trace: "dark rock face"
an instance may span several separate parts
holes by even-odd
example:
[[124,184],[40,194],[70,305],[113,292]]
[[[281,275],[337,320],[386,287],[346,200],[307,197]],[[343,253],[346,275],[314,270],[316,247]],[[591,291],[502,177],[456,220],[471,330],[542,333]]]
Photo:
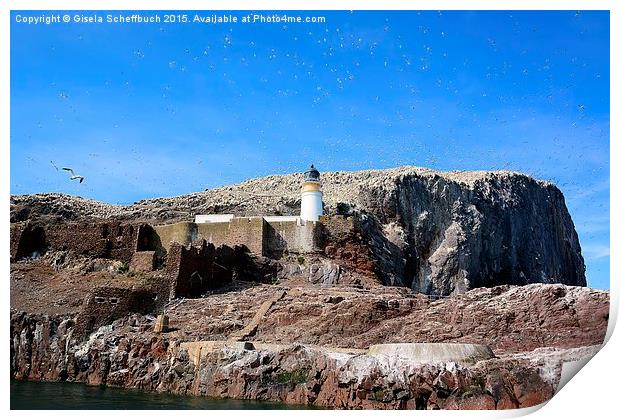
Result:
[[383,236],[395,247],[372,247],[382,263],[382,271],[393,274],[415,290],[428,294],[445,295],[462,292],[478,287],[490,287],[501,284],[522,285],[532,283],[561,283],[571,285],[586,286],[585,268],[577,235],[560,190],[549,184],[543,184],[524,176],[514,174],[489,175],[470,184],[459,183],[445,178],[408,175],[396,178],[389,189],[382,185],[365,188],[360,194],[360,207],[380,223],[383,230],[371,229],[366,230],[371,241],[380,242]]

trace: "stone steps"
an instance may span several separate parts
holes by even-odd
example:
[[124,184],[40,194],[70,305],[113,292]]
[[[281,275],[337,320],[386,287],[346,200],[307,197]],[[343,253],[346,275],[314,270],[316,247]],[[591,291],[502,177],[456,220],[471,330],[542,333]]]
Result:
[[286,290],[279,290],[274,296],[261,304],[261,305],[249,323],[242,329],[230,335],[228,340],[237,341],[244,341],[248,338],[254,335],[259,325],[263,320],[263,319],[274,304],[286,295]]

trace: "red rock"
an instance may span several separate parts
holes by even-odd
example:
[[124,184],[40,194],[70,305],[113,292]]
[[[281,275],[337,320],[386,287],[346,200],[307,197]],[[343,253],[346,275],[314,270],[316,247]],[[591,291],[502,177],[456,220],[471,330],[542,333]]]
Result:
[[444,409],[457,410],[492,410],[496,409],[496,404],[494,399],[490,395],[486,394],[480,394],[476,395],[468,396],[462,398],[452,397],[449,398],[444,407]]

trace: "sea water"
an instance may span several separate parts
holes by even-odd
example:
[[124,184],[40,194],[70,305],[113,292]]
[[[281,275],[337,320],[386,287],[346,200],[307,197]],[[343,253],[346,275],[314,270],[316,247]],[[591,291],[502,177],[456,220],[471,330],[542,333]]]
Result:
[[226,409],[243,410],[298,409],[312,408],[307,406],[296,406],[273,402],[268,402],[249,400],[223,399],[170,394],[171,393],[154,393],[137,390],[99,386],[90,386],[78,383],[56,382],[43,382],[21,381],[12,380],[10,386],[10,408],[14,410],[28,409],[33,410],[41,409],[78,410],[96,409],[101,410],[124,409],[130,410],[149,409],[209,409],[213,410]]

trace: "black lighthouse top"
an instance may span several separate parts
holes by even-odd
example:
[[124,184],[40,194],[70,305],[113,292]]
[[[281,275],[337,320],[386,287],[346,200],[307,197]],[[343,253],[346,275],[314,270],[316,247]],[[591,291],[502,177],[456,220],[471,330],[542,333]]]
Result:
[[305,172],[304,173],[304,181],[315,182],[319,182],[320,180],[320,175],[319,171],[315,168],[313,164],[312,164],[309,169]]

